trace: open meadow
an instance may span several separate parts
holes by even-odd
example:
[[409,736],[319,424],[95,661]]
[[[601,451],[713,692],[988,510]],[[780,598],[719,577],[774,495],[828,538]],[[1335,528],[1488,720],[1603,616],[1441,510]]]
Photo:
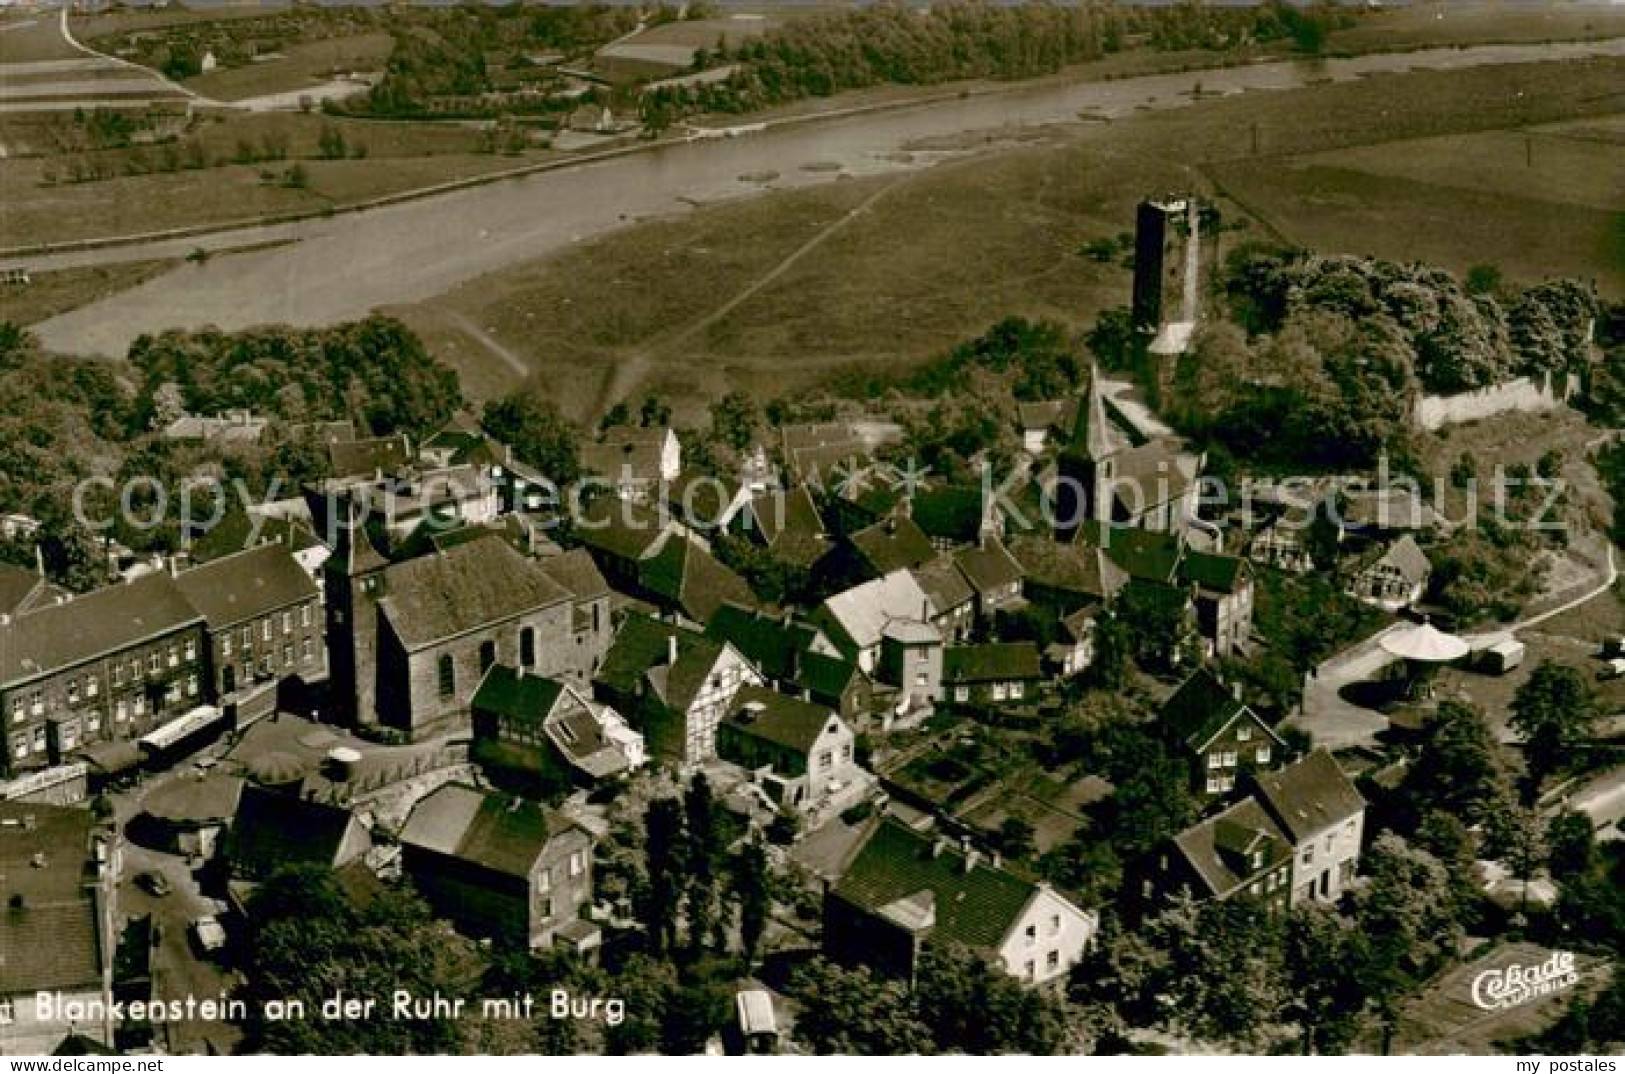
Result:
[[[1498,264],[1512,281],[1566,274],[1595,280],[1610,297],[1625,293],[1616,212],[1606,208],[1618,180],[1609,143],[1545,129],[1548,124],[1612,126],[1609,95],[1625,76],[1625,61],[1602,60],[1397,75],[1282,94],[1258,93],[1204,101],[1191,108],[1046,129],[1024,144],[897,178],[853,179],[823,191],[772,192],[755,199],[711,205],[683,218],[632,227],[559,256],[491,275],[402,312],[460,372],[475,397],[518,382],[521,365],[555,386],[565,409],[583,420],[634,391],[657,390],[683,410],[738,386],[762,398],[806,391],[844,367],[892,369],[933,357],[1007,314],[1047,317],[1084,331],[1101,310],[1128,302],[1129,271],[1078,256],[1082,243],[1128,230],[1135,202],[1149,192],[1196,187],[1216,196],[1230,224],[1224,244],[1258,237],[1399,259],[1428,258],[1459,270],[1476,263]],[[1524,127],[1536,143],[1529,186],[1504,177],[1474,182],[1500,155],[1524,168]],[[1456,140],[1473,154],[1453,165],[1449,151]],[[1254,159],[1245,130],[1256,124],[1261,154]],[[974,141],[918,149],[970,151]],[[830,216],[861,203],[857,218]],[[458,327],[479,324],[481,337]]]

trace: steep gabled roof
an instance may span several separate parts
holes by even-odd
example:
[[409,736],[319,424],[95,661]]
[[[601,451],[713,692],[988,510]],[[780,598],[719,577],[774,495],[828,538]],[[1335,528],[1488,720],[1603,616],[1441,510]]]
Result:
[[781,616],[768,615],[756,609],[729,602],[721,605],[709,620],[705,632],[707,637],[729,642],[764,675],[772,679],[787,680],[794,675],[800,662],[818,640],[820,633],[814,626]]
[[385,597],[378,603],[401,641],[410,650],[420,649],[450,637],[570,600],[571,594],[544,574],[538,567],[499,536],[493,535],[390,566],[385,573]]
[[1242,557],[1191,550],[1186,553],[1181,566],[1181,578],[1206,590],[1232,594],[1244,586],[1251,576],[1251,569]]
[[369,476],[379,472],[388,473],[411,462],[410,440],[403,434],[356,440],[342,440],[329,443],[328,448],[331,477],[338,478]]
[[47,581],[35,571],[7,563],[0,563],[0,615],[14,615],[26,610],[26,606],[36,599],[38,594],[47,587]]
[[[642,615],[630,615],[622,624],[595,680],[624,694],[633,695],[642,687],[648,687],[668,708],[686,712],[728,646],[694,631]],[[673,663],[669,660],[671,639],[677,640],[677,661]]]
[[499,663],[491,666],[469,702],[472,709],[514,719],[534,721],[539,724],[553,708],[563,690],[563,684],[547,676],[530,673]]
[[551,840],[577,827],[565,817],[530,800],[483,792],[465,784],[445,784],[418,802],[400,836],[403,845],[418,847],[478,864],[493,871],[526,879]]
[[930,836],[915,832],[891,817],[881,817],[833,890],[840,897],[877,915],[903,900],[914,900],[922,905],[934,902],[935,922],[933,937],[984,950],[997,948],[1021,918],[1038,889],[1035,885],[982,861],[968,868],[964,853],[956,847],[940,845]]
[[1021,581],[1024,574],[1022,567],[1002,541],[996,537],[991,537],[980,544],[958,550],[953,554],[954,562],[971,586],[981,595]]
[[655,511],[615,496],[601,496],[581,511],[573,530],[574,536],[588,548],[622,560],[636,561],[650,554],[658,541],[673,528],[669,523],[664,523]]
[[540,571],[560,587],[566,590],[578,601],[587,601],[608,595],[610,591],[609,585],[586,550],[578,548],[538,560],[536,564]]
[[944,651],[942,680],[945,685],[953,685],[1021,680],[1034,680],[1042,678],[1041,655],[1036,645],[1030,641],[947,647]]
[[38,607],[0,626],[0,683],[25,680],[52,670],[69,667],[122,648],[202,622],[202,615],[194,608],[168,573],[160,571],[127,582],[114,584],[70,599]]
[[941,614],[974,601],[975,593],[950,556],[941,556],[936,559],[912,570],[917,583],[930,599],[937,612]]
[[[1188,678],[1163,705],[1161,720],[1170,733],[1192,750],[1202,749],[1243,713],[1251,713],[1250,707],[1206,669],[1199,669]],[[1274,738],[1274,732],[1254,715],[1254,719]]]
[[824,523],[810,490],[804,485],[798,485],[788,490],[767,492],[755,497],[748,506],[750,516],[774,557],[792,565],[807,567],[815,563],[829,551],[832,544],[825,534]]
[[[1293,851],[1292,843],[1254,798],[1249,797],[1177,834],[1173,841],[1176,849],[1206,888],[1202,895],[1222,898],[1248,883],[1252,878],[1277,867],[1291,858]],[[1252,868],[1252,855],[1256,851],[1263,855],[1257,868]]]
[[242,786],[232,833],[232,859],[235,867],[250,875],[263,876],[283,866],[300,864],[333,867],[340,864],[338,858],[348,832],[360,826],[352,813],[342,807],[264,789],[252,784]]
[[1181,539],[1173,534],[1108,524],[1084,528],[1079,532],[1083,541],[1101,549],[1112,563],[1133,579],[1171,584],[1178,579],[1183,552]]
[[1431,563],[1414,539],[1408,534],[1393,542],[1370,566],[1380,565],[1391,568],[1412,585],[1419,585],[1427,581],[1432,571]]
[[984,495],[981,488],[976,486],[945,485],[919,490],[913,494],[910,509],[910,517],[928,537],[960,543],[974,542],[980,533],[985,511]]
[[878,644],[887,625],[893,619],[918,620],[940,614],[910,571],[899,570],[833,595],[821,606],[858,649],[867,648]]
[[1334,825],[1346,821],[1364,810],[1366,802],[1328,751],[1323,746],[1296,762],[1278,771],[1260,774],[1256,777],[1259,796],[1274,818],[1297,844]]
[[284,545],[272,542],[214,560],[178,574],[176,583],[186,597],[203,615],[211,630],[219,630],[316,597],[319,592],[314,582]]
[[745,581],[713,557],[711,553],[694,541],[681,534],[674,534],[667,538],[659,552],[642,560],[639,567],[639,582],[643,589],[698,624],[706,624],[724,602],[732,602],[748,606],[756,604],[754,595]]
[[929,538],[911,518],[888,517],[850,535],[850,542],[864,563],[877,575],[920,566],[932,560],[937,553]]
[[1046,588],[1105,601],[1116,595],[1128,579],[1121,569],[1110,563],[1098,548],[1081,544],[1063,544],[1047,538],[1017,536],[1009,542],[1010,554],[1020,566],[1027,581]]
[[791,697],[765,687],[746,685],[739,690],[725,719],[727,724],[740,733],[804,753],[813,747],[832,721],[838,721],[839,717],[827,707]]

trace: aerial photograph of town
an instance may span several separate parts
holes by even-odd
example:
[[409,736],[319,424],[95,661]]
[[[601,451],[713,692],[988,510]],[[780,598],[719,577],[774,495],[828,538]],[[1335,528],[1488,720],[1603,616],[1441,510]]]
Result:
[[0,1063],[6,1071],[144,1073],[257,1056],[446,1056],[477,1067],[515,1056],[1071,1056],[1204,1067],[1247,1056],[1471,1057],[1513,1073],[1618,1072],[1625,1031],[1625,1],[1607,0],[0,0]]

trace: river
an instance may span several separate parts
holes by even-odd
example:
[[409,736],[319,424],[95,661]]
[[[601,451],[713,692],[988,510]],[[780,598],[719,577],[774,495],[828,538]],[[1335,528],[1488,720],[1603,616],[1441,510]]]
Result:
[[1190,87],[1198,77],[1206,95],[1300,88],[1314,82],[1420,69],[1437,70],[1599,56],[1625,57],[1625,38],[1596,42],[1455,48],[1318,61],[1288,61],[1105,82],[1047,82],[994,93],[808,122],[784,122],[738,138],[679,143],[346,215],[193,238],[25,259],[32,270],[181,255],[199,245],[222,249],[275,241],[281,245],[214,256],[44,322],[34,329],[46,347],[66,353],[120,357],[137,335],[171,327],[236,329],[266,323],[318,326],[362,317],[377,306],[423,301],[484,274],[553,253],[641,218],[689,211],[693,204],[761,192],[761,183],[744,177],[772,169],[778,189],[835,181],[839,174],[859,176],[930,166],[943,155],[907,151],[918,142],[1074,121],[1082,114],[1109,119],[1147,108],[1175,108],[1191,104]]

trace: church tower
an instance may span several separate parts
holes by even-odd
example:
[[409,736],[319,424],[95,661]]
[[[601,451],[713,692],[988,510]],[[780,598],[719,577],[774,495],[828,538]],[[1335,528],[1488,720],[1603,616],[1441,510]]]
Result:
[[1054,523],[1057,539],[1071,540],[1090,523],[1111,522],[1112,486],[1116,479],[1115,462],[1118,446],[1111,433],[1104,400],[1101,377],[1097,366],[1091,364],[1086,394],[1080,401],[1069,441],[1060,452],[1057,463],[1058,476]]
[[348,494],[341,494],[341,499],[333,505],[338,518],[334,553],[324,565],[332,703],[341,718],[355,725],[376,723],[377,602],[383,595],[386,559],[378,552],[367,533],[360,510]]

